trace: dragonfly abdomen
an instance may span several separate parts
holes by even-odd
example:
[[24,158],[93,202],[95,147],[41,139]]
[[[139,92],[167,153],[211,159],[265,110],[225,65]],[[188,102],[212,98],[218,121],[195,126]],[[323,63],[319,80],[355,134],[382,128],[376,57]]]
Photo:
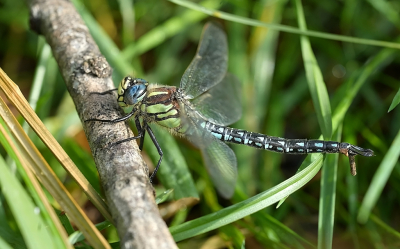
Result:
[[330,141],[299,139],[288,139],[251,132],[244,130],[221,126],[206,121],[205,127],[211,134],[220,140],[226,142],[246,145],[257,148],[281,153],[296,154],[319,153],[340,153],[339,148],[348,146],[349,144]]

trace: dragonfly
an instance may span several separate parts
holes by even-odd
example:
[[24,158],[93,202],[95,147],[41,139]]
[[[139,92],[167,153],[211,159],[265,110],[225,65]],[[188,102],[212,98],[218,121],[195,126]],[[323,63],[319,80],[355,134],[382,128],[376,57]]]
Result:
[[103,93],[109,93],[116,90],[118,94],[117,101],[121,107],[133,106],[132,111],[125,116],[113,120],[91,119],[85,120],[117,123],[133,118],[139,135],[115,142],[117,144],[133,140],[140,139],[139,149],[142,150],[145,134],[148,133],[157,150],[160,157],[156,167],[150,177],[151,182],[159,169],[163,156],[162,150],[149,124],[154,123],[168,130],[173,134],[187,139],[201,150],[206,167],[216,188],[222,197],[230,198],[234,191],[237,175],[237,162],[235,154],[226,143],[241,144],[257,148],[280,153],[297,154],[320,153],[341,153],[348,157],[352,168],[351,173],[356,174],[354,156],[360,155],[369,157],[375,155],[372,150],[359,147],[348,143],[331,141],[299,139],[288,139],[251,132],[241,129],[227,127],[240,119],[242,112],[240,100],[240,82],[234,75],[227,73],[228,57],[228,47],[226,35],[220,27],[213,23],[207,23],[204,27],[199,45],[195,56],[181,78],[180,87],[151,84],[144,79],[127,76],[120,83],[118,88]]

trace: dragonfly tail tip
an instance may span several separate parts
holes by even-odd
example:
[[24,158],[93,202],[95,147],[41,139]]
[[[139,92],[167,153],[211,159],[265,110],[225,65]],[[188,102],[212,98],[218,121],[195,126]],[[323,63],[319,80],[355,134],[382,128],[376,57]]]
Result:
[[349,149],[349,154],[352,155],[360,155],[368,157],[374,156],[374,151],[370,149],[366,149],[353,145],[351,145]]
[[341,153],[345,155],[349,158],[350,168],[351,173],[354,177],[357,174],[356,169],[355,156],[358,155],[369,157],[374,156],[374,151],[370,149],[366,149],[353,145],[345,143],[342,143],[343,147],[341,147],[340,152]]

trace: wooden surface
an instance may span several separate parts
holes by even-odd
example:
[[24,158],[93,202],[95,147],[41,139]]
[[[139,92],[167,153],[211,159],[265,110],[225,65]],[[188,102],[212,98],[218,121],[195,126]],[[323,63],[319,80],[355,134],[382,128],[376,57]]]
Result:
[[121,117],[123,113],[117,103],[115,94],[97,95],[89,93],[94,92],[103,92],[114,88],[111,78],[112,69],[100,52],[84,23],[71,2],[58,0],[30,0],[30,23],[31,29],[45,36],[46,40],[50,45],[63,77],[83,125],[101,178],[102,184],[111,213],[119,234],[122,248],[177,248],[164,221],[160,217],[158,209],[155,203],[153,190],[148,177],[148,170],[134,141],[112,146],[110,145],[115,142],[134,135],[126,123],[82,122],[89,118],[110,119]]

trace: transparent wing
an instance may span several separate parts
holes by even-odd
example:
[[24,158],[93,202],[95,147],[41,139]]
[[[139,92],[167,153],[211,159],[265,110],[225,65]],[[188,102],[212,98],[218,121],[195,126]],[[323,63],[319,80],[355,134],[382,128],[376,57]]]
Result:
[[204,148],[205,147],[201,148],[202,153],[205,164],[213,182],[221,196],[228,199],[233,195],[235,187],[237,176],[237,164],[236,157],[233,151],[225,144],[211,135],[214,141]]
[[233,123],[239,120],[242,114],[242,110],[240,98],[240,82],[234,75],[230,74],[226,74],[222,81],[198,97],[192,100],[191,102],[197,111],[206,119],[216,124],[225,126]]
[[227,42],[225,33],[218,27],[214,24],[208,22],[203,29],[202,37],[196,55],[186,70],[181,79],[180,86],[185,92],[185,97],[191,99],[196,97],[209,89],[222,80],[226,73],[227,69],[227,63],[228,59],[227,52]]
[[233,151],[225,144],[216,138],[204,128],[201,126],[205,121],[197,113],[187,106],[181,104],[180,107],[183,114],[181,118],[181,121],[186,130],[185,134],[186,138],[202,151],[203,158],[207,169],[214,184],[221,196],[225,198],[230,198],[234,192],[237,176],[237,166],[236,157]]

